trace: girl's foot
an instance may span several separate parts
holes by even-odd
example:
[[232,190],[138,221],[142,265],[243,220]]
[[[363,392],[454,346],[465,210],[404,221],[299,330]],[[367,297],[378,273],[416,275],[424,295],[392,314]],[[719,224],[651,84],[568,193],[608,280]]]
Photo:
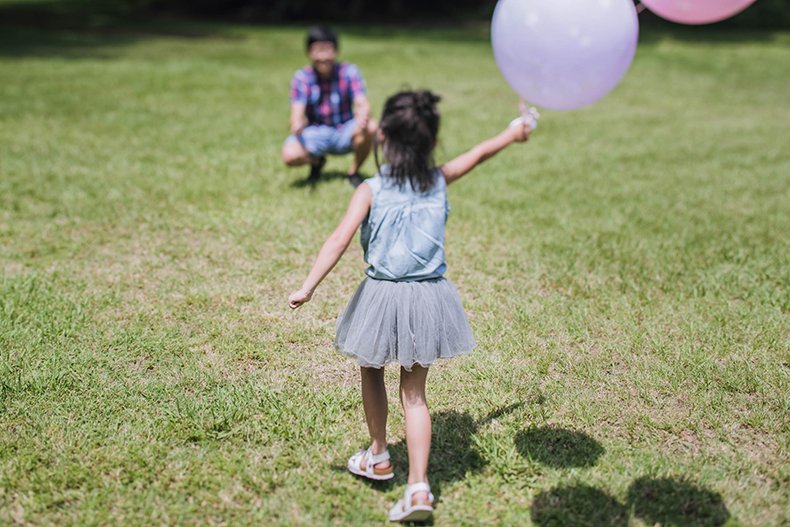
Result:
[[376,481],[388,480],[394,477],[394,472],[390,461],[390,456],[388,450],[376,455],[372,454],[370,447],[366,450],[361,450],[355,454],[349,459],[347,467],[351,473]]
[[389,520],[395,522],[402,522],[423,521],[428,519],[432,515],[433,509],[434,496],[430,493],[430,486],[424,482],[419,482],[408,485],[404,493],[404,497],[393,506],[389,514]]

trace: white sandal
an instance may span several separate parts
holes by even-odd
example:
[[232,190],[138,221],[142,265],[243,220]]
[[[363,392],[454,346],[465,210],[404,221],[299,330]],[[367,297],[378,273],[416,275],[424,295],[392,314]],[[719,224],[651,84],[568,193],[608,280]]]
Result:
[[[393,522],[400,522],[423,521],[431,517],[433,510],[434,497],[430,492],[430,486],[424,482],[419,482],[407,486],[404,494],[404,498],[398,501],[392,508],[389,514],[389,520]],[[413,504],[413,495],[419,492],[428,492],[428,504],[423,503],[417,504]]]
[[[350,472],[356,475],[379,481],[388,480],[394,477],[394,473],[392,465],[384,469],[375,468],[378,464],[391,459],[387,449],[382,453],[377,455],[373,455],[370,449],[363,449],[355,454],[349,459],[347,467]],[[363,460],[365,463],[365,469],[361,469]]]

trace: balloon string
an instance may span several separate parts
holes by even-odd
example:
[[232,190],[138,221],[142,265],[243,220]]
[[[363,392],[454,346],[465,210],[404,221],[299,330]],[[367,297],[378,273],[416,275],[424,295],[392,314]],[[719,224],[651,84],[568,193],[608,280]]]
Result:
[[642,12],[646,9],[646,6],[642,3],[641,2],[636,5],[636,9],[638,14]]

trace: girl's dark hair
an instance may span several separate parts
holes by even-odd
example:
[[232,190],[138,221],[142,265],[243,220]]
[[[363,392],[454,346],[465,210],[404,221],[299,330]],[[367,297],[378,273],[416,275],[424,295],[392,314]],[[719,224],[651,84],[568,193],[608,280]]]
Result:
[[317,42],[328,42],[332,43],[336,50],[339,48],[337,35],[333,30],[326,26],[312,26],[308,31],[306,41],[306,48],[309,53],[311,45]]
[[[440,115],[436,106],[440,100],[439,96],[427,90],[399,92],[387,99],[380,122],[380,129],[384,135],[383,154],[385,161],[390,164],[390,175],[401,187],[408,181],[414,190],[424,192],[430,189],[434,182],[433,172],[434,166],[433,151],[436,144],[440,121]],[[379,166],[378,143],[374,153],[377,166]]]

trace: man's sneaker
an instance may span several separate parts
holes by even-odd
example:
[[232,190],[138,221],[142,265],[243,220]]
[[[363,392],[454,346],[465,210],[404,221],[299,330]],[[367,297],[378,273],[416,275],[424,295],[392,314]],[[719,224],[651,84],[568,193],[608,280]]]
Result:
[[317,182],[320,177],[323,168],[326,162],[326,156],[321,156],[317,164],[312,165],[310,171],[308,179],[309,182]]
[[359,186],[363,181],[363,179],[358,173],[348,174],[347,178],[350,184],[355,188]]

